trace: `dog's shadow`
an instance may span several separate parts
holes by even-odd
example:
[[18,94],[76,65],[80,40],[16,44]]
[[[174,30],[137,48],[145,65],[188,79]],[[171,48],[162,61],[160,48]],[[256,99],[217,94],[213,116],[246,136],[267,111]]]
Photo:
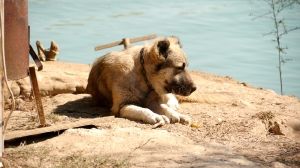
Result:
[[57,114],[62,116],[66,116],[72,118],[77,118],[75,119],[82,118],[94,118],[108,116],[110,112],[111,111],[107,108],[100,107],[95,105],[91,97],[83,97],[85,98],[75,100],[73,101],[68,101],[67,103],[60,105],[59,104],[55,110],[54,108],[54,114]]

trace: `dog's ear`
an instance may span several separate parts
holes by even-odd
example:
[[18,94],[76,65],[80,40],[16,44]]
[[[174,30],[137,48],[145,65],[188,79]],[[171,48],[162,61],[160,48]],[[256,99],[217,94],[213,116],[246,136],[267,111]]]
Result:
[[159,56],[163,56],[166,60],[168,55],[167,53],[168,49],[169,49],[170,43],[168,39],[163,39],[165,40],[162,40],[157,43],[157,47],[159,54]]
[[182,44],[180,43],[180,39],[179,38],[175,36],[170,36],[172,37],[168,37],[172,40],[173,40],[174,43],[179,45],[180,48],[182,48]]
[[166,39],[159,39],[159,40],[154,42],[150,49],[149,53],[148,53],[150,57],[151,60],[155,62],[163,62],[167,59],[168,55],[168,51],[170,46],[170,42],[168,38],[164,38]]

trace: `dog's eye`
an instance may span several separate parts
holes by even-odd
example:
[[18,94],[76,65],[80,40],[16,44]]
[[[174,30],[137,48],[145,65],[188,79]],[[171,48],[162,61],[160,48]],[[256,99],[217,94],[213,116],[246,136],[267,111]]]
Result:
[[183,63],[182,66],[178,67],[177,68],[179,72],[183,71],[185,68],[185,63]]
[[161,70],[164,64],[160,64],[156,66],[156,71],[157,71]]

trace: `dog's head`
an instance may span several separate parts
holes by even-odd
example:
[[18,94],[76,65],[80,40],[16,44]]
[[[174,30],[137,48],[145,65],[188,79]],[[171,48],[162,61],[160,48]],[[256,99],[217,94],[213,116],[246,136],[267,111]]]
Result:
[[186,96],[190,95],[192,92],[196,90],[196,85],[195,85],[187,71],[188,62],[185,53],[182,51],[180,42],[177,37],[170,37],[162,39],[158,39],[146,50],[145,63],[145,67],[147,72],[147,76],[154,89],[158,94],[162,94],[171,93],[179,95]]

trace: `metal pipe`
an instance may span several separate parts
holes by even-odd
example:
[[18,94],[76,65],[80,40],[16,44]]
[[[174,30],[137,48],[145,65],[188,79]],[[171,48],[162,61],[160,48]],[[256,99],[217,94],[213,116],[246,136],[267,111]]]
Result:
[[5,55],[8,79],[19,79],[28,76],[27,70],[29,66],[29,53],[28,30],[28,0],[4,0],[4,15],[5,25],[4,29],[5,39]]

